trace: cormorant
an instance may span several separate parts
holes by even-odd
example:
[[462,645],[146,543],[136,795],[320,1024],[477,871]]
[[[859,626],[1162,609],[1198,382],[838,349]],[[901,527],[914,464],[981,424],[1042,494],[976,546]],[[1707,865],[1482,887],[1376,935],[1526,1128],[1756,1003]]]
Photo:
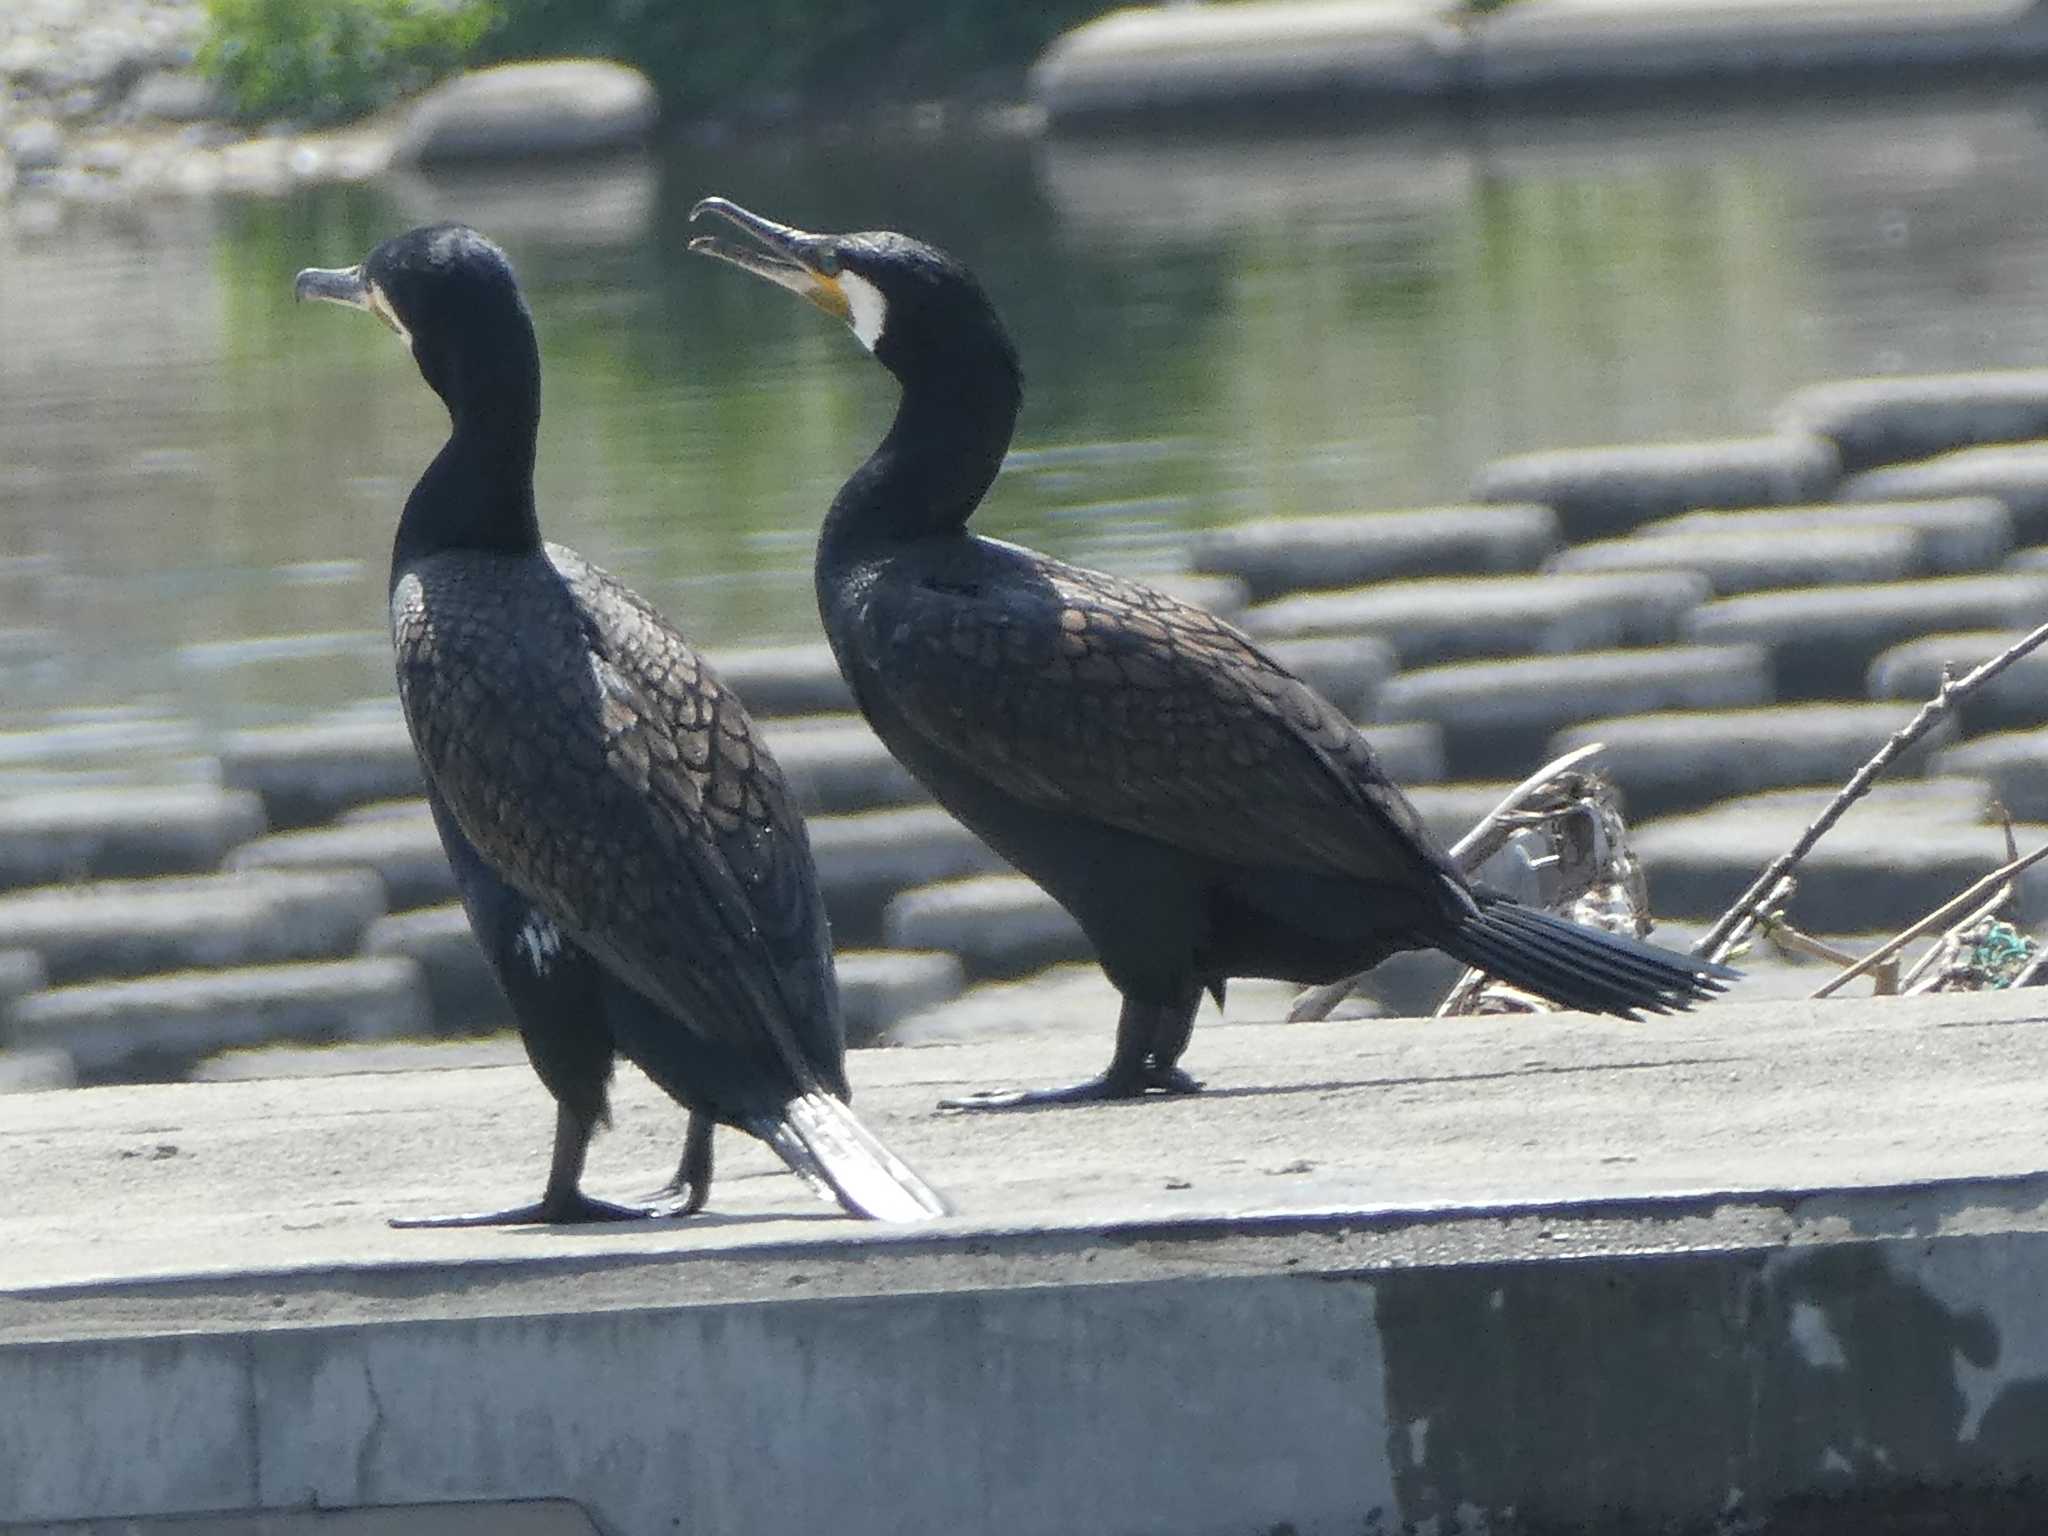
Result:
[[1726,968],[1569,922],[1467,883],[1348,719],[1227,623],[1151,588],[968,532],[966,523],[998,473],[1022,399],[1021,369],[1010,337],[978,280],[953,257],[897,232],[818,234],[786,227],[714,196],[696,205],[752,238],[751,246],[700,236],[690,246],[789,290],[845,321],[901,386],[890,431],[837,494],[822,525],[814,576],[825,631],[860,707],[889,748],[950,811],[1073,913],[1122,998],[1113,1059],[1104,1075],[1064,1089],[975,1095],[962,1106],[993,1107],[1192,1091],[1200,1086],[1179,1065],[1203,990],[1219,998],[1233,975],[1328,983],[1406,949],[1435,948],[1567,1007],[1622,1015],[1681,1008],[1720,988]]
[[[605,1220],[696,1211],[709,1191],[712,1123],[735,1125],[764,1140],[817,1191],[859,1215],[908,1220],[943,1213],[944,1202],[863,1128],[848,1109],[841,1019],[827,923],[804,827],[780,771],[737,700],[649,604],[569,549],[541,541],[532,485],[541,397],[538,347],[530,314],[504,253],[472,229],[448,224],[387,239],[355,268],[301,271],[295,294],[369,310],[397,332],[451,417],[451,435],[411,492],[397,527],[388,589],[400,699],[470,920],[512,1003],[531,1062],[559,1105],[547,1190],[535,1206],[408,1225]],[[656,1213],[594,1201],[578,1189],[588,1139],[604,1118],[614,1052],[632,1060],[691,1113],[673,1209]]]

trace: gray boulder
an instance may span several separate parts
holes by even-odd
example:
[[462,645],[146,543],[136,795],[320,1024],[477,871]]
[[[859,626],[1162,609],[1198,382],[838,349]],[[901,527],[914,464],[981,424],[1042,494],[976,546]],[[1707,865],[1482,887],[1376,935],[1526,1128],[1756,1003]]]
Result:
[[891,948],[944,951],[957,957],[969,978],[1024,976],[1058,963],[1092,958],[1093,952],[1077,923],[1052,897],[1021,875],[993,875],[928,886],[906,892],[890,901],[883,915],[883,942]]
[[2004,574],[1750,594],[1707,603],[1684,618],[1681,629],[1688,640],[1704,644],[1752,643],[1770,652],[1779,699],[1844,698],[1861,695],[1866,672],[1876,656],[1895,644],[1934,631],[2015,626],[2037,622],[2048,610],[2048,575]]
[[382,882],[366,871],[306,873],[269,871],[37,889],[0,896],[0,929],[11,947],[34,951],[54,985],[179,970],[233,967],[352,955],[369,923],[386,911]]
[[840,951],[836,961],[847,1045],[857,1047],[875,1044],[899,1020],[952,1000],[964,989],[964,974],[960,961],[954,954],[932,951],[884,950]]
[[1547,507],[1530,505],[1444,507],[1335,516],[1255,520],[1198,535],[1192,544],[1191,563],[1199,570],[1224,573],[1243,579],[1254,599],[1262,601],[1298,590],[1348,588],[1418,576],[1509,573],[1533,569],[1558,543],[1557,518]]
[[2013,546],[2013,519],[2003,502],[1989,496],[1964,496],[1922,501],[1876,500],[1775,508],[1693,512],[1658,521],[1638,531],[1643,538],[1737,535],[1782,543],[1794,549],[1816,536],[1879,530],[1903,529],[1917,540],[1917,575],[1969,574],[1999,565]]
[[423,808],[412,816],[391,816],[319,828],[274,834],[254,840],[235,850],[226,865],[231,871],[364,869],[374,873],[382,882],[390,910],[403,911],[453,901],[459,894],[430,813]]
[[197,1061],[218,1051],[279,1041],[304,1043],[389,1038],[425,1032],[432,1014],[416,967],[406,960],[389,957],[189,973],[52,989],[21,1000],[11,1014],[14,1039],[30,1047],[56,1047],[69,1054],[83,1082],[170,1080],[181,1076]]
[[1715,595],[1726,596],[1761,590],[1897,580],[1922,573],[1919,539],[1908,529],[1878,527],[1861,529],[1816,529],[1796,537],[1740,531],[1653,535],[1647,528],[1627,537],[1585,543],[1551,557],[1543,569],[1553,573],[1690,572],[1705,577]]
[[1543,451],[1500,459],[1479,474],[1474,498],[1482,502],[1539,503],[1553,508],[1568,539],[1577,540],[1623,532],[1655,519],[1698,508],[1758,507],[1818,501],[1834,483],[1839,472],[1832,445],[1805,434],[1788,433],[1765,437]]
[[836,945],[843,947],[871,946],[880,940],[884,907],[898,893],[915,887],[1005,870],[1005,863],[966,827],[936,806],[811,819],[809,833]]
[[807,815],[854,813],[918,803],[929,798],[923,786],[890,753],[866,721],[854,714],[772,722],[761,727],[768,746],[783,770],[799,807]]
[[429,997],[437,1034],[478,1034],[514,1025],[510,1006],[459,901],[378,918],[364,933],[360,953],[369,956],[398,956],[416,964]]
[[1983,444],[2048,438],[2048,368],[1948,374],[1893,376],[1837,381],[1807,387],[1790,396],[1780,418],[1786,429],[1809,432],[1834,442],[1845,473]]
[[1592,650],[1661,642],[1672,637],[1682,617],[1712,595],[1706,579],[1689,571],[1424,579],[1337,592],[1302,594],[1256,606],[1243,617],[1244,628],[1261,640],[1335,634],[1367,634],[1386,642],[1406,668],[1484,657]]
[[424,795],[426,785],[402,719],[380,712],[375,717],[334,719],[301,726],[268,727],[234,732],[228,739],[221,756],[223,782],[231,788],[252,790],[261,797],[272,827],[287,829],[320,824],[359,804]]
[[264,811],[256,795],[201,785],[160,788],[109,787],[17,795],[0,801],[0,888],[14,888],[87,879],[197,872],[216,868],[231,848],[265,831]]
[[1992,496],[2002,502],[2012,515],[2016,540],[2025,544],[2048,540],[2048,442],[1962,449],[1917,462],[1870,469],[1846,478],[1838,491],[1843,501],[1907,501],[1972,496]]
[[658,103],[651,83],[635,69],[609,61],[571,59],[507,64],[469,72],[428,91],[411,106],[394,146],[394,159],[411,163],[519,159],[612,151],[641,145],[652,132],[658,117]]
[[[1909,716],[1910,711],[1875,703],[1827,703],[1757,709],[1644,714],[1597,720],[1561,731],[1545,750],[1558,755],[1597,740],[1607,748],[1598,766],[1622,789],[1629,818],[1641,820],[1693,809],[1730,797],[1793,786],[1838,785],[1848,779]],[[1922,772],[1930,753],[1956,736],[1953,720],[1937,727],[1893,765],[1893,775]]]
[[856,706],[828,645],[820,642],[717,651],[708,658],[717,677],[740,696],[750,714],[756,718],[852,713]]
[[1387,683],[1375,707],[1376,714],[1432,720],[1443,729],[1447,768],[1451,777],[1517,780],[1543,763],[1545,746],[1558,730],[1589,720],[1666,710],[1741,708],[1772,701],[1767,653],[1755,646],[1686,646],[1454,664],[1404,673]]
[[[2027,632],[2015,629],[1950,632],[1924,636],[1887,649],[1872,661],[1866,679],[1866,692],[1871,699],[1896,700],[1909,707],[1933,699],[1947,670],[1959,677],[2009,648]],[[1954,712],[1969,733],[2048,725],[2048,647],[2027,654],[1956,703]]]

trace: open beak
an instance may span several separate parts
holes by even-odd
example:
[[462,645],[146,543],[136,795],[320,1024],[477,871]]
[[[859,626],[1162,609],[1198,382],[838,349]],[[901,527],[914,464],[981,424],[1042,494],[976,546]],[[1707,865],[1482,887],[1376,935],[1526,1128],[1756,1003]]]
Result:
[[713,214],[753,239],[755,246],[738,245],[714,236],[698,236],[690,241],[689,251],[718,259],[791,291],[842,321],[851,321],[851,305],[840,280],[820,269],[821,254],[828,246],[829,238],[778,224],[717,196],[698,201],[689,215],[692,221]]

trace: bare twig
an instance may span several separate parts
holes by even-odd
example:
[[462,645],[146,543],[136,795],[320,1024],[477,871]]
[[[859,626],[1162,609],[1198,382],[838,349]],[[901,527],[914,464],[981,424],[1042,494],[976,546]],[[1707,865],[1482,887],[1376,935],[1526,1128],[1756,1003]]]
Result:
[[1838,973],[1809,995],[1816,999],[1830,996],[1849,981],[1865,973],[1897,953],[1912,941],[1935,929],[1980,901],[1988,894],[2048,855],[2048,843],[2030,853],[2002,865],[1883,944],[1862,959]]
[[2043,624],[1999,654],[1958,678],[1944,676],[1937,693],[1854,774],[1788,852],[1778,857],[1693,946],[1693,952],[1719,962],[1753,925],[1758,905],[1782,877],[1788,874],[1897,757],[1922,737],[1959,702],[2048,640],[2048,624]]

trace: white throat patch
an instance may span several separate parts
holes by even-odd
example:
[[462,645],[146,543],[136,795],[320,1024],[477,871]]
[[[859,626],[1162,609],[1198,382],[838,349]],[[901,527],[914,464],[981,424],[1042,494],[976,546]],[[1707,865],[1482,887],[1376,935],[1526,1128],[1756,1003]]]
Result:
[[849,305],[849,323],[856,336],[867,350],[873,352],[885,327],[887,302],[880,289],[863,277],[851,271],[843,271],[837,279]]

